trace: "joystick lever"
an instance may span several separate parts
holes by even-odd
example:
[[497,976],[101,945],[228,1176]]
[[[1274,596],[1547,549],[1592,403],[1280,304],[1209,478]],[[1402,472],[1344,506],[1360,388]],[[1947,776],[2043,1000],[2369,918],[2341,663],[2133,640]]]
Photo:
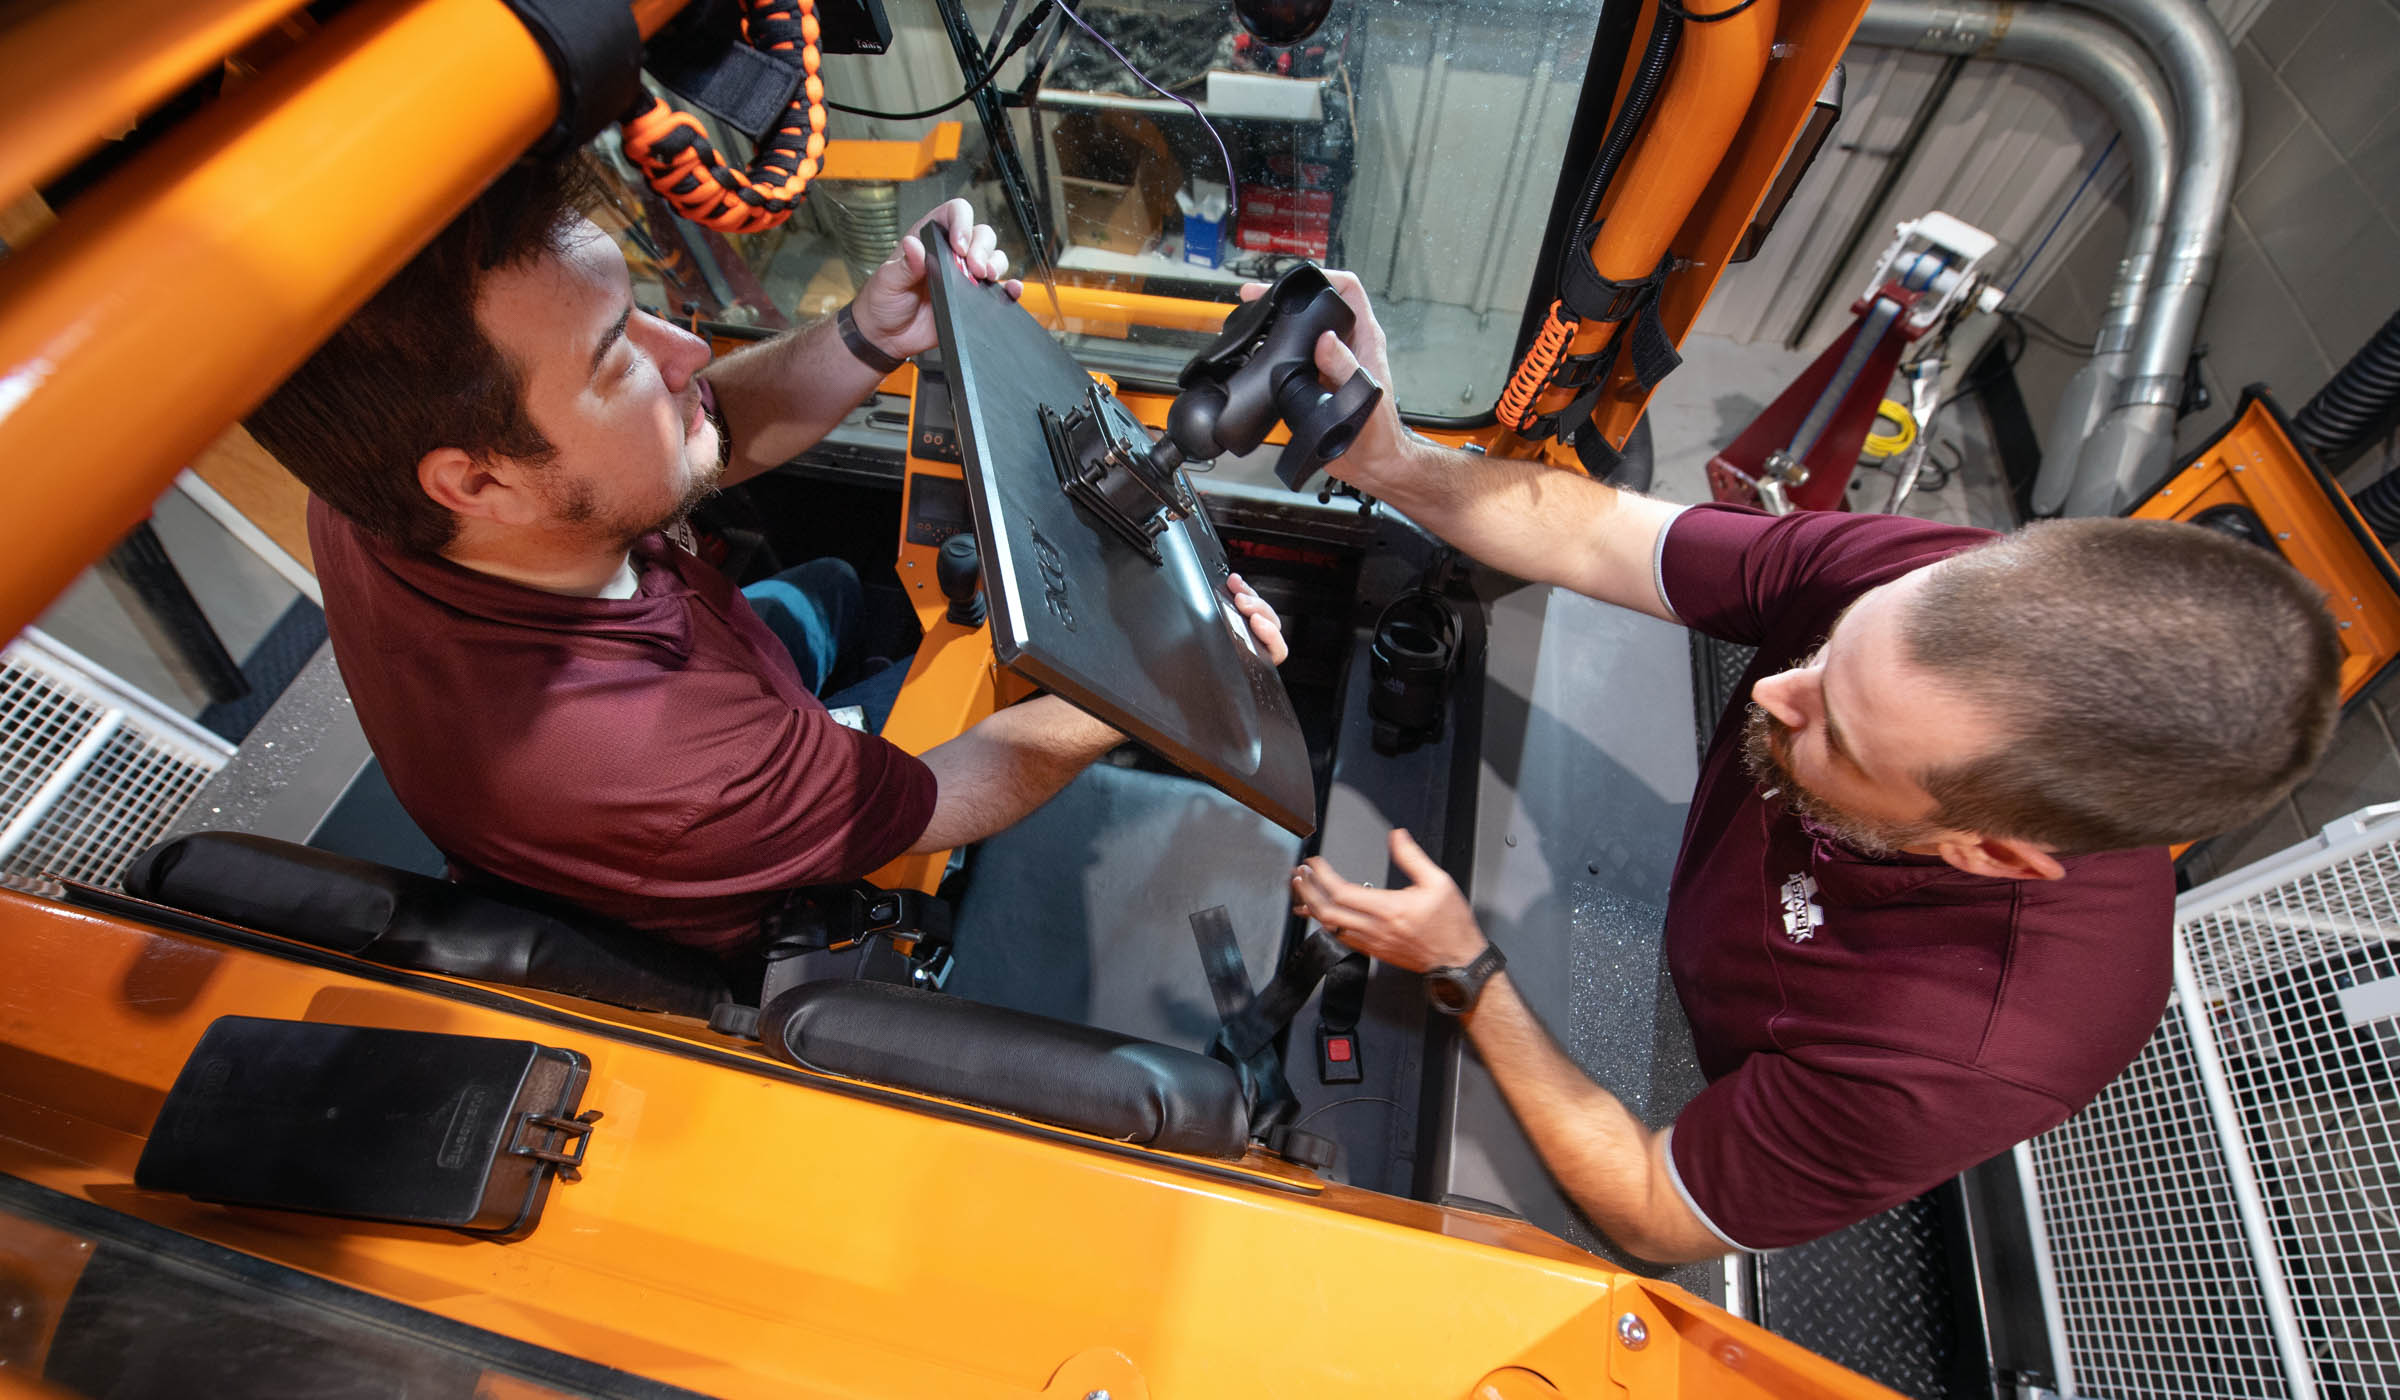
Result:
[[935,575],[938,588],[948,601],[947,619],[956,624],[969,627],[982,625],[988,611],[981,590],[980,556],[975,536],[963,531],[945,539],[935,558]]

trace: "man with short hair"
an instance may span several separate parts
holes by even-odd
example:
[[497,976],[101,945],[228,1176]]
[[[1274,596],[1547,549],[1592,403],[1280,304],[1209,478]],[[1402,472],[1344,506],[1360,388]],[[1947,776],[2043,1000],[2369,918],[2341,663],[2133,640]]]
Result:
[[[1888,516],[1671,506],[1528,461],[1466,457],[1405,434],[1388,406],[1334,470],[1495,567],[1759,648],[1745,680],[1751,705],[1722,719],[1704,756],[1669,894],[1664,947],[1708,1086],[1664,1131],[1652,1132],[1572,1062],[1526,1007],[1451,878],[1401,830],[1389,842],[1408,887],[1378,891],[1312,859],[1293,874],[1295,904],[1359,950],[1428,976],[1437,1006],[1456,1013],[1544,1162],[1596,1226],[1633,1254],[1664,1262],[1801,1243],[1895,1205],[2069,1117],[2131,1060],[2156,1027],[2169,993],[2173,873],[2163,845],[2240,826],[2280,799],[2318,762],[2336,721],[2341,645],[2316,589],[2269,552],[2183,523],[2113,520],[2052,521],[2011,536]],[[1326,336],[1316,358],[1329,382],[1386,369],[1382,335],[1354,278],[1334,276],[1360,316],[1351,351]]]
[[[913,230],[835,319],[712,362],[705,341],[637,308],[618,246],[576,210],[575,183],[552,168],[519,167],[440,233],[248,419],[255,436],[313,491],[309,525],[333,646],[358,716],[401,804],[463,877],[493,876],[702,949],[732,953],[753,942],[782,895],[797,887],[857,880],[904,852],[950,849],[996,832],[1035,808],[1122,736],[1060,700],[1045,695],[1004,711],[918,757],[834,719],[817,693],[837,677],[858,583],[843,566],[789,572],[752,601],[670,535],[704,496],[786,461],[818,440],[905,358],[936,343],[922,244]],[[1006,275],[994,234],[958,199],[935,211],[964,268],[987,281]],[[1237,582],[1236,603],[1268,656],[1284,656],[1273,610]],[[903,665],[829,700],[888,706]]]

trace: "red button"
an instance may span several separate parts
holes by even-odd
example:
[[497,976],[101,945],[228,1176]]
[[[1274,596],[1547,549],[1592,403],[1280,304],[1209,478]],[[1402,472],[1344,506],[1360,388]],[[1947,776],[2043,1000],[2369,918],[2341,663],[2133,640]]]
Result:
[[1352,1059],[1352,1043],[1348,1037],[1333,1037],[1326,1042],[1326,1053],[1329,1061],[1335,1063],[1346,1063]]

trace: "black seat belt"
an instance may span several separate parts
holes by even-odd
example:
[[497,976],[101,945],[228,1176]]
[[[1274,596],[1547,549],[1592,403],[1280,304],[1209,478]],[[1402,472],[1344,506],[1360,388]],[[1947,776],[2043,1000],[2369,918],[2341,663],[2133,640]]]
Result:
[[1311,1168],[1330,1165],[1335,1150],[1332,1141],[1291,1126],[1299,1104],[1290,1087],[1276,1041],[1330,970],[1353,955],[1323,928],[1312,928],[1264,986],[1254,991],[1226,908],[1213,906],[1189,916],[1221,1022],[1207,1053],[1236,1070],[1251,1114],[1251,1134],[1271,1152]]

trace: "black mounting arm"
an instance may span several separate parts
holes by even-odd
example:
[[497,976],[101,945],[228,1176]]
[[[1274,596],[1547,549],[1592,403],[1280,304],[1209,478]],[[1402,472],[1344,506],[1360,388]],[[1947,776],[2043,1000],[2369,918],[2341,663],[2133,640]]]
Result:
[[1292,490],[1347,450],[1382,398],[1383,388],[1362,368],[1337,390],[1325,390],[1314,365],[1314,346],[1326,330],[1348,338],[1356,317],[1319,268],[1305,263],[1285,273],[1259,298],[1235,309],[1217,340],[1186,364],[1164,438],[1154,443],[1130,411],[1095,383],[1082,406],[1062,414],[1043,407],[1042,422],[1062,489],[1151,560],[1161,561],[1155,538],[1172,522],[1199,513],[1199,503],[1180,465],[1255,450],[1279,421],[1289,425],[1292,437],[1277,462],[1276,476]]
[[1347,341],[1356,317],[1317,266],[1302,263],[1280,276],[1262,296],[1235,309],[1217,341],[1192,359],[1179,377],[1179,393],[1169,413],[1168,436],[1186,460],[1203,460],[1255,450],[1279,420],[1290,425],[1292,437],[1277,463],[1277,478],[1293,490],[1326,463],[1341,456],[1382,399],[1383,388],[1362,368],[1337,390],[1326,391],[1316,373],[1313,347],[1328,329]]

